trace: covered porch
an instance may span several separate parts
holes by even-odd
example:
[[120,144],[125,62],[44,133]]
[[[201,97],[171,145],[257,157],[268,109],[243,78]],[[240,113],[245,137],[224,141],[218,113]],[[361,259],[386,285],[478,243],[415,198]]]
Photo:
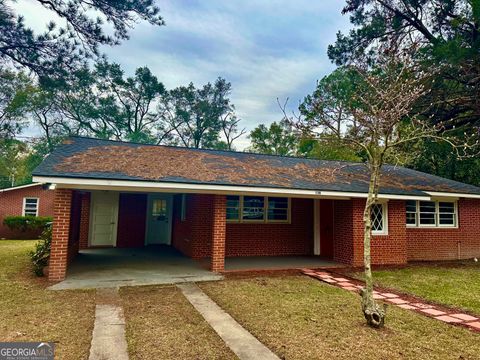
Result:
[[[209,261],[191,259],[170,246],[160,245],[153,245],[140,248],[93,248],[81,250],[69,266],[65,280],[51,286],[50,290],[82,289],[128,286],[170,284],[189,282],[214,281],[223,279],[223,275],[209,271]],[[328,269],[345,266],[336,262],[316,256],[266,256],[262,257],[231,257],[225,259],[225,273],[234,272],[287,270],[308,268],[323,269]]]
[[55,193],[55,210],[49,279],[53,281],[64,281],[60,287],[94,284],[99,285],[110,282],[112,286],[135,284],[140,285],[192,281],[217,279],[220,273],[232,271],[248,271],[330,267],[340,264],[334,260],[334,200],[276,196],[236,195],[165,191],[138,191],[139,189],[90,188],[56,188]]
[[81,250],[69,266],[65,280],[49,288],[53,290],[76,289],[111,287],[143,285],[170,284],[177,283],[221,280],[223,276],[210,271],[199,262],[185,256],[170,246],[162,245],[153,245],[140,248],[93,248]]

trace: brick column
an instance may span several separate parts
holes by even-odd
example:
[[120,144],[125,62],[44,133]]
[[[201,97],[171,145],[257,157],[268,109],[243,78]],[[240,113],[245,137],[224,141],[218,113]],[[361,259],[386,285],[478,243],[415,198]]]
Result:
[[81,206],[80,220],[79,239],[79,248],[84,249],[88,248],[89,225],[90,209],[90,205],[91,193],[82,193]]
[[68,248],[70,224],[70,219],[72,196],[72,190],[68,189],[55,189],[54,206],[54,211],[52,235],[51,250],[49,264],[49,281],[60,281],[64,279],[66,274],[68,258]]
[[222,195],[213,195],[212,212],[213,218],[212,231],[211,270],[215,272],[220,272],[224,271],[225,257],[226,224],[226,197]]

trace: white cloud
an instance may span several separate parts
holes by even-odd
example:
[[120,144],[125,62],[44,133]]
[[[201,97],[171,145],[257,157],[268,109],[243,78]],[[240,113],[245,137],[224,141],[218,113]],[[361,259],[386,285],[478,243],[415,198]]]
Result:
[[[314,89],[315,82],[334,68],[326,56],[327,45],[335,41],[335,32],[349,28],[348,19],[340,15],[343,1],[294,1],[282,0],[260,1],[253,0],[223,1],[171,1],[163,0],[158,2],[167,25],[163,27],[154,27],[142,22],[131,32],[131,39],[120,46],[104,49],[111,61],[119,62],[130,75],[135,68],[147,65],[169,89],[192,81],[198,86],[222,76],[232,83],[233,91],[231,97],[245,126],[250,130],[260,123],[270,123],[281,118],[276,99],[290,98],[290,106],[294,108],[302,98]],[[32,14],[42,14],[41,19],[45,21],[43,13],[33,10],[32,2],[20,1],[18,5],[30,18]],[[244,137],[236,146],[242,148],[249,145]],[[35,18],[36,27],[41,25],[39,18]]]

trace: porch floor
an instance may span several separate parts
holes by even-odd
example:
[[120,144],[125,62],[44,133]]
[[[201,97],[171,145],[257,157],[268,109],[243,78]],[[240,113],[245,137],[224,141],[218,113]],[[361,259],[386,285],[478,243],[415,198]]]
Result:
[[346,266],[328,259],[316,256],[256,256],[252,257],[230,257],[225,259],[225,272],[234,271],[244,271],[267,270],[283,270],[309,268],[335,268]]
[[178,283],[191,282],[221,280],[223,277],[204,268],[196,261],[184,256],[170,246],[150,246],[142,248],[109,248],[81,250],[73,262],[69,265],[67,275],[65,280],[50,287],[51,290],[94,288]]

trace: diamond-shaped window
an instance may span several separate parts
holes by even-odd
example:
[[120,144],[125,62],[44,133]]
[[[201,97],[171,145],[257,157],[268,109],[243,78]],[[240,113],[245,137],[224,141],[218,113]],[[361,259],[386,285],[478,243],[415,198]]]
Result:
[[381,204],[374,204],[371,209],[371,213],[372,231],[381,232],[384,230],[383,211],[383,205]]

